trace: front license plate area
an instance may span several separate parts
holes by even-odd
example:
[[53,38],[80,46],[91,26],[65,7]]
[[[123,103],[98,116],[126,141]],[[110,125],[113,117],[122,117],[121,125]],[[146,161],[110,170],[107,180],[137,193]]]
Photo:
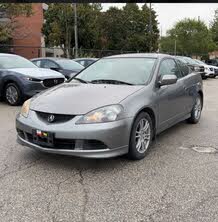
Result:
[[33,130],[33,141],[35,144],[40,145],[46,147],[53,147],[54,145],[54,133],[47,132],[39,130]]

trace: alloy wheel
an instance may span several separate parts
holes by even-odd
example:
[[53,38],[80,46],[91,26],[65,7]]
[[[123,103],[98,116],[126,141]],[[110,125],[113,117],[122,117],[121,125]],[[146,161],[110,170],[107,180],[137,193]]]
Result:
[[202,108],[201,105],[201,101],[200,97],[197,97],[194,109],[194,114],[196,120],[197,118],[197,121],[200,117]]
[[135,140],[136,142],[136,148],[139,153],[143,153],[148,149],[151,138],[151,127],[149,121],[146,119],[144,118],[140,120],[136,128]]
[[6,97],[7,101],[11,104],[15,104],[17,102],[18,98],[18,93],[17,89],[13,86],[9,86],[6,90]]

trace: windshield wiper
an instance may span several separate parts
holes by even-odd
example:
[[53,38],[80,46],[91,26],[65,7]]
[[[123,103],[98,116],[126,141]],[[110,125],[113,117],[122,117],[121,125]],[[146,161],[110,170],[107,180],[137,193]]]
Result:
[[95,79],[97,80],[92,80],[91,83],[100,83],[115,84],[119,84],[130,85],[134,85],[132,84],[124,81],[109,79]]
[[89,82],[79,78],[74,77],[76,78],[72,78],[71,80],[76,80],[81,82],[82,83],[87,83],[85,84],[89,83]]

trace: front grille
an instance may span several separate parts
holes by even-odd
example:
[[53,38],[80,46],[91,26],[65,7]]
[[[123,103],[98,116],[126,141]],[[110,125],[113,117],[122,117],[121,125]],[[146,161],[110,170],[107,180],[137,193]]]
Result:
[[43,80],[43,85],[48,88],[55,86],[64,82],[64,78],[56,78],[52,79],[47,79]]
[[[37,111],[36,113],[39,118],[44,121],[48,123],[61,123],[66,122],[71,120],[76,116],[74,115],[69,115],[59,114],[55,114],[40,112]],[[51,120],[51,116],[53,116],[52,118]]]
[[200,67],[200,72],[204,72],[205,70],[203,66]]
[[218,69],[215,69],[215,74],[218,74]]

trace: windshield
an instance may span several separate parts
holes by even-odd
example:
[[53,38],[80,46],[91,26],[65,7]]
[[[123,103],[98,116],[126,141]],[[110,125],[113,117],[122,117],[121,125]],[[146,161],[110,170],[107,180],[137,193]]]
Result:
[[189,64],[198,64],[196,61],[188,57],[183,57],[184,60]]
[[36,66],[30,61],[22,57],[18,56],[0,56],[0,69],[6,69],[23,68],[39,68]]
[[84,67],[78,63],[74,61],[66,59],[62,59],[55,61],[63,68],[69,70],[82,70]]
[[152,72],[156,59],[154,58],[107,58],[99,60],[80,73],[75,77],[87,82],[100,83],[112,83],[112,79],[114,84],[120,84],[124,83],[128,84],[139,85],[145,84],[148,80]]
[[195,60],[197,63],[202,65],[206,65],[207,64],[199,60]]

